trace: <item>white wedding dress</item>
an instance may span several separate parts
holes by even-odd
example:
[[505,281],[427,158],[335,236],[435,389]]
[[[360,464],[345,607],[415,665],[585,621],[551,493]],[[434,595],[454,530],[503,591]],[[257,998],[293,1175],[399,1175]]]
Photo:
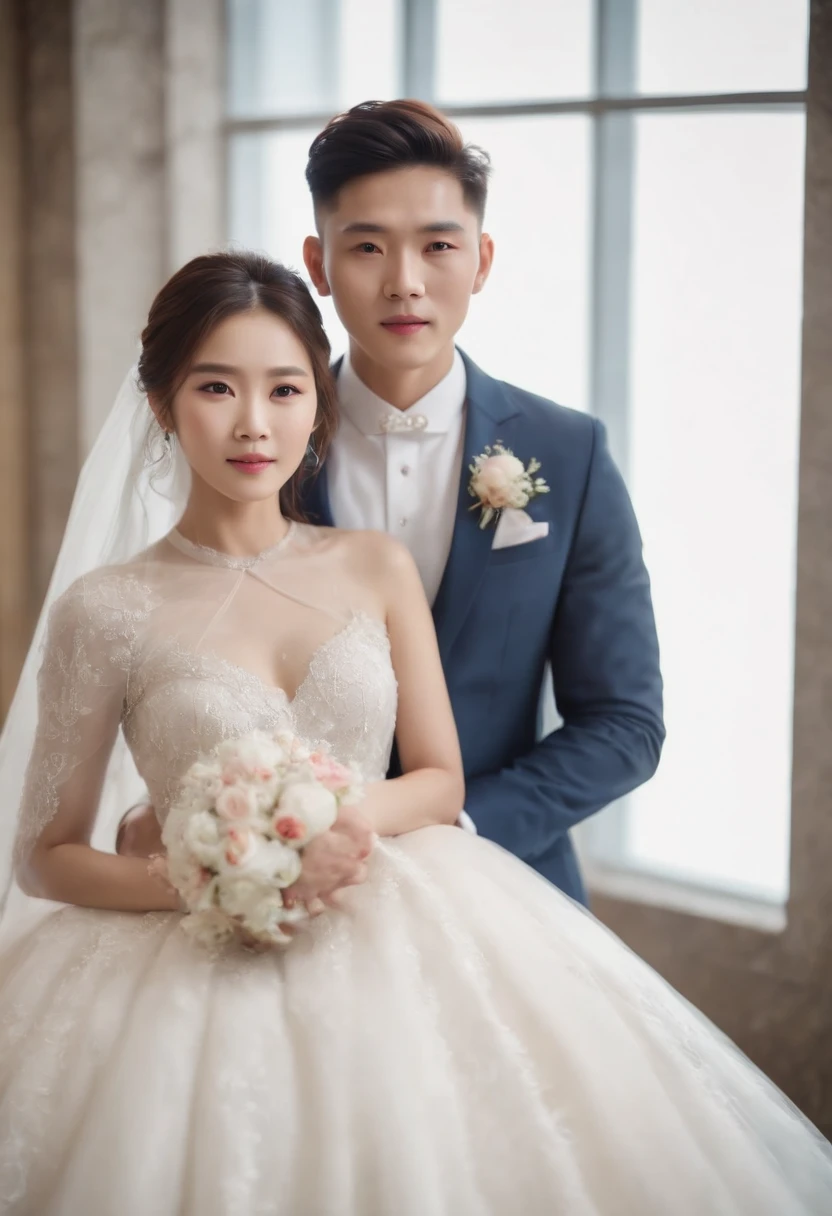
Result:
[[[349,891],[342,908],[315,919],[287,949],[255,954],[235,945],[211,955],[188,940],[175,913],[129,914],[38,904],[36,921],[0,953],[0,1212],[17,1216],[633,1216],[826,1216],[832,1213],[832,1151],[827,1143],[733,1045],[588,914],[499,847],[452,827],[432,827],[378,844],[366,883]],[[369,780],[384,778],[394,731],[396,686],[385,629],[337,534],[296,525],[281,546],[249,562],[193,546],[175,532],[134,562],[88,575],[59,599],[52,616],[40,687],[40,725],[25,792],[18,851],[21,858],[51,816],[78,816],[98,804],[110,754],[126,742],[161,816],[195,756],[230,736],[283,724],[360,766]],[[298,677],[288,692],[273,685],[278,664]]]

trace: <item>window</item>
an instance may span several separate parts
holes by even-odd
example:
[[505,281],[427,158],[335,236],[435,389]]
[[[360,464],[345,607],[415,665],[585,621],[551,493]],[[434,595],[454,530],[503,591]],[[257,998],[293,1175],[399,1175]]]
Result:
[[[437,103],[492,155],[494,171],[487,223],[498,245],[492,280],[471,307],[460,342],[488,371],[602,418],[636,504],[653,582],[665,673],[668,741],[658,777],[621,804],[594,818],[582,833],[584,853],[605,867],[782,903],[788,892],[793,637],[800,363],[802,196],[808,3],[798,0],[511,0],[229,0],[229,235],[300,267],[302,239],[313,227],[303,172],[308,144],[332,112],[369,97],[419,96]],[[336,353],[346,340],[329,301],[321,302]]]
[[436,95],[443,107],[455,103],[513,102],[519,100],[585,97],[592,93],[592,6],[589,0],[566,0],[546,4],[530,0],[439,0],[436,9]]
[[806,79],[809,6],[804,0],[639,0],[636,16],[637,35],[638,91],[647,94],[712,94],[805,89]]
[[629,479],[655,584],[654,599],[662,648],[668,730],[665,756],[655,780],[633,796],[625,840],[630,857],[646,867],[779,900],[787,891],[800,372],[803,114],[747,112],[644,113],[637,118],[634,197]]
[[[591,135],[589,119],[582,115],[469,118],[459,120],[464,137],[488,150],[493,163],[486,229],[494,236],[497,251],[490,279],[484,292],[473,298],[468,318],[460,334],[460,342],[473,359],[498,378],[521,382],[525,388],[581,409],[588,408],[591,199]],[[548,216],[545,226],[539,222],[542,207]],[[518,318],[517,301],[528,301]]]

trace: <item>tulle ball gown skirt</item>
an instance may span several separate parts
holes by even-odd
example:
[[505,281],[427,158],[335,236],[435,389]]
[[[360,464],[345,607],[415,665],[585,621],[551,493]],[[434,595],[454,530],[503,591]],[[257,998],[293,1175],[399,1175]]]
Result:
[[252,953],[235,946],[211,955],[185,937],[175,914],[128,915],[67,908],[54,911],[0,956],[0,1211],[6,1216],[622,1216],[831,1216],[832,1158],[828,1144],[740,1052],[599,924],[507,853],[456,829],[435,827],[381,845],[373,857],[370,878],[281,952]]

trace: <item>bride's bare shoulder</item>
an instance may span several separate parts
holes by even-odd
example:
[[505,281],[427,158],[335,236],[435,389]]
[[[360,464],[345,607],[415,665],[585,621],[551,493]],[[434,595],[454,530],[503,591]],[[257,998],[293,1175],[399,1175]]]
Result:
[[405,546],[387,534],[379,531],[316,527],[309,530],[315,534],[311,539],[332,557],[333,561],[346,561],[353,571],[362,573],[371,578],[415,569],[412,557]]

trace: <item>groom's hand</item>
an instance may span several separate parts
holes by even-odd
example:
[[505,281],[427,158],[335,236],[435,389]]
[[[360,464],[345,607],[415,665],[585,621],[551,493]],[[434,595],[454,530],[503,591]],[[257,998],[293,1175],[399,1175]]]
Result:
[[374,834],[369,822],[358,808],[344,806],[332,828],[313,839],[303,852],[303,865],[300,879],[284,891],[284,902],[289,906],[300,903],[313,906],[320,911],[319,901],[327,901],[338,889],[362,883],[367,877],[367,862],[373,846]]

